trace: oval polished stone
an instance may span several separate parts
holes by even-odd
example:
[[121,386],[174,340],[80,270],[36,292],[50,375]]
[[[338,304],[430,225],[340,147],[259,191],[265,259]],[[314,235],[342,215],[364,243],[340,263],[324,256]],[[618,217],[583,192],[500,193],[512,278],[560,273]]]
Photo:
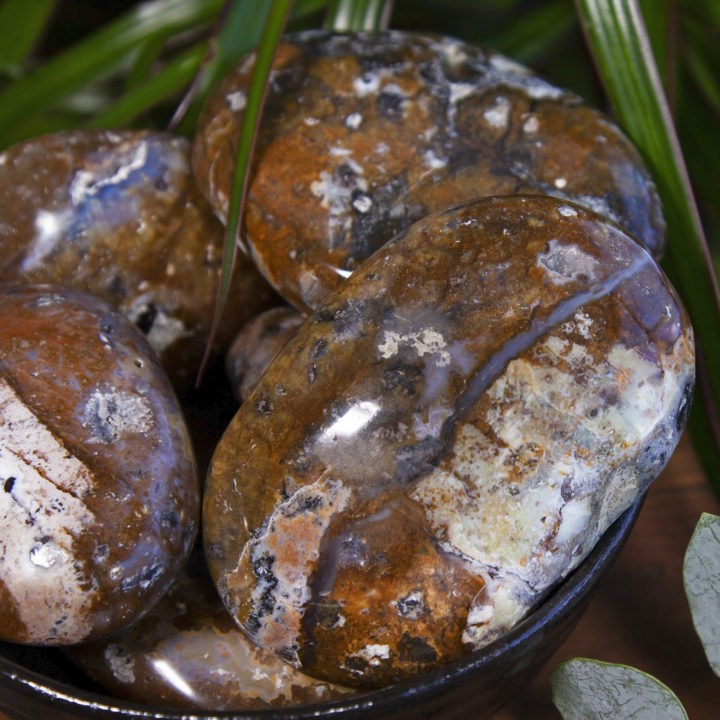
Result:
[[188,558],[196,533],[200,501],[194,458],[182,414],[169,382],[144,337],[125,317],[94,296],[55,286],[23,286],[0,284],[0,638],[17,643],[63,645],[97,637],[118,630],[136,619],[165,593]]
[[273,359],[295,333],[306,317],[294,308],[281,306],[267,310],[249,321],[241,330],[230,345],[225,358],[226,373],[235,398],[240,404],[249,395]]
[[[289,302],[304,310],[317,307],[326,294],[384,242],[422,216],[478,197],[536,192],[570,199],[615,220],[659,256],[664,246],[664,222],[656,189],[636,150],[611,121],[575,96],[548,83],[503,56],[448,38],[393,31],[369,35],[311,31],[290,36],[278,49],[256,149],[244,226],[248,250],[263,273]],[[193,148],[193,167],[200,187],[222,218],[226,217],[234,160],[253,63],[252,55],[229,74],[204,109]]]
[[73,661],[104,688],[116,696],[153,704],[212,711],[227,710],[247,710],[319,703],[348,694],[350,690],[313,679],[300,673],[250,641],[228,615],[207,573],[196,561],[178,579],[166,596],[140,621],[124,631],[103,641],[69,648],[66,652]]
[[[194,382],[205,347],[213,313],[224,232],[208,204],[197,189],[190,171],[189,141],[168,134],[143,131],[108,131],[82,130],[39,137],[17,144],[0,155],[0,278],[18,278],[28,283],[57,283],[92,292],[118,308],[144,332],[179,390]],[[243,324],[277,298],[250,262],[241,256],[216,341],[216,351],[220,354]]]
[[373,255],[312,315],[279,354],[230,424],[212,459],[204,503],[205,545],[211,572],[225,604],[255,640],[310,674],[344,684],[383,685],[450,661],[497,638],[521,618],[588,553],[603,532],[658,474],[674,449],[684,425],[694,380],[694,350],[691,327],[674,291],[650,255],[616,225],[580,207],[551,197],[491,198],[424,218]]

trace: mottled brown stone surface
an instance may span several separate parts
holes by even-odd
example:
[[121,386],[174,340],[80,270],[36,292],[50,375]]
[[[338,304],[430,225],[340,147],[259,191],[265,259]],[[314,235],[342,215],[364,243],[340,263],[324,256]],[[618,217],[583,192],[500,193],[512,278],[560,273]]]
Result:
[[[288,37],[278,50],[256,149],[245,220],[245,234],[249,251],[265,274],[287,300],[302,309],[313,308],[364,259],[399,231],[431,211],[443,210],[475,197],[536,192],[571,199],[618,222],[659,256],[664,246],[664,222],[655,188],[635,149],[607,117],[584,104],[577,96],[553,86],[506,58],[453,39],[394,31],[372,35],[340,35],[313,31]],[[251,55],[226,78],[203,112],[193,150],[193,167],[200,187],[224,219],[253,59]]]
[[268,310],[258,315],[247,323],[233,340],[226,354],[225,361],[226,373],[235,398],[241,403],[251,392],[273,359],[295,333],[306,317],[292,307],[277,307]]
[[281,352],[237,414],[216,450],[208,479],[204,510],[205,546],[212,575],[228,608],[257,641],[310,674],[345,684],[380,685],[407,677],[487,644],[511,626],[584,557],[613,519],[648,486],[669,458],[683,427],[694,380],[693,334],[676,295],[649,254],[613,224],[575,205],[551,198],[515,197],[483,201],[424,218],[375,254],[313,314]]
[[66,654],[96,681],[114,695],[142,702],[198,710],[245,710],[318,703],[349,694],[350,690],[312,679],[300,673],[251,642],[232,620],[220,600],[199,556],[180,576],[166,596],[141,620],[130,628],[105,640],[69,648]]
[[189,555],[195,537],[199,510],[199,490],[192,450],[180,408],[168,380],[142,334],[122,315],[94,297],[56,286],[26,287],[0,284],[0,579],[0,637],[13,642],[60,645],[95,638],[124,627],[145,612],[166,592]]
[[[189,168],[189,141],[168,134],[143,131],[74,131],[35,138],[16,145],[0,155],[0,278],[17,278],[29,283],[55,282],[91,292],[116,306],[144,332],[179,390],[193,383],[206,343],[214,307],[224,230],[197,189]],[[222,353],[238,329],[254,315],[269,306],[274,294],[252,265],[241,256],[214,348]]]

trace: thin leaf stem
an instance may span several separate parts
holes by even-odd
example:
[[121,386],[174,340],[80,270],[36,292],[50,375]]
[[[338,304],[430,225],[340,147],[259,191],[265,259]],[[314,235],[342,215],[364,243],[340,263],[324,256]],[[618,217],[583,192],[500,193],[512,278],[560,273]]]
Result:
[[268,89],[268,82],[275,53],[293,5],[293,0],[275,0],[267,16],[255,57],[255,63],[248,91],[234,169],[228,213],[228,218],[215,309],[205,353],[198,375],[197,384],[201,382],[211,351],[230,287],[237,252],[239,247],[245,250],[242,239],[242,224],[252,157],[257,138],[257,132]]

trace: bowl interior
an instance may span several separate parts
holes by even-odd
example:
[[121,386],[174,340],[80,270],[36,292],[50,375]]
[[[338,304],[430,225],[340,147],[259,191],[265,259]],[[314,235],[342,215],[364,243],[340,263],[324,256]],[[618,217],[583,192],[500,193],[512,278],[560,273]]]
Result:
[[159,720],[185,720],[220,718],[291,720],[330,717],[351,720],[357,718],[419,719],[431,717],[436,720],[471,716],[476,720],[489,717],[527,682],[564,640],[578,621],[597,583],[616,557],[631,531],[643,503],[640,498],[609,528],[584,562],[553,591],[537,609],[499,640],[457,662],[406,682],[319,705],[245,712],[197,712],[139,704],[110,697],[73,667],[58,650],[24,647],[0,642],[0,708],[11,717],[36,720],[38,713],[50,718],[87,718],[111,715],[121,720],[133,718],[155,718]]

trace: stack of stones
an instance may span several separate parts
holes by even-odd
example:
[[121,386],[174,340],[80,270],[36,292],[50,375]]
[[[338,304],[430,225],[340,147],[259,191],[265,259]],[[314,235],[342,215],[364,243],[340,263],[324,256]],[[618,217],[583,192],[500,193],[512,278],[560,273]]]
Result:
[[[529,614],[583,560],[613,521],[646,490],[671,456],[684,427],[695,381],[691,325],[678,297],[657,264],[664,247],[664,224],[655,186],[635,149],[607,117],[504,57],[448,38],[396,32],[340,35],[315,31],[287,37],[277,53],[252,168],[240,253],[225,313],[211,350],[232,383],[221,391],[241,404],[216,434],[206,430],[218,396],[192,387],[210,330],[237,145],[254,58],[252,54],[227,77],[205,107],[194,142],[151,131],[79,131],[32,139],[0,154],[0,303],[0,636],[8,642],[60,646],[98,681],[120,696],[212,710],[305,704],[412,678],[489,645]],[[208,466],[197,462],[199,437],[212,444]]]

